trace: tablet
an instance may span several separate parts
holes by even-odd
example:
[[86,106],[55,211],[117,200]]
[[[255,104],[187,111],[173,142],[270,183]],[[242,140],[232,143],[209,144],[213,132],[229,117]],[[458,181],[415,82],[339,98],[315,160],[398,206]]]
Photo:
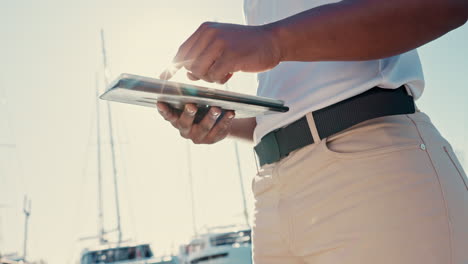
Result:
[[105,93],[100,96],[101,99],[144,106],[151,107],[156,107],[156,102],[164,102],[169,104],[176,109],[183,109],[186,103],[191,103],[196,104],[199,109],[203,108],[206,109],[212,106],[219,107],[224,110],[234,110],[237,118],[253,117],[267,114],[287,112],[289,108],[285,106],[283,101],[274,99],[244,94],[222,90],[163,80],[135,75],[123,73],[114,81],[110,84]]

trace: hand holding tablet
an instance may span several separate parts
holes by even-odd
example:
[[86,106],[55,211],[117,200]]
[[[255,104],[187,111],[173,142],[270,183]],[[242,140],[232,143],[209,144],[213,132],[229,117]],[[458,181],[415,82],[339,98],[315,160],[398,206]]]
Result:
[[121,74],[108,88],[106,92],[100,96],[101,99],[126,103],[150,107],[156,107],[156,102],[163,102],[178,110],[182,111],[186,104],[190,103],[196,105],[200,112],[206,112],[211,107],[218,107],[224,110],[231,110],[235,112],[237,118],[244,118],[267,114],[286,112],[290,109],[285,105],[283,101],[221,90],[186,84],[162,80],[146,77],[128,74]]
[[[253,118],[260,115],[286,112],[289,108],[280,100],[248,95],[203,87],[180,83],[127,74],[121,74],[108,88],[106,92],[100,97],[102,99],[138,105],[150,107],[158,107],[159,113],[176,128],[178,129],[182,137],[190,139],[197,144],[212,144],[224,138],[229,134],[241,138],[251,140],[253,130],[256,124]],[[234,120],[234,116],[242,119]]]

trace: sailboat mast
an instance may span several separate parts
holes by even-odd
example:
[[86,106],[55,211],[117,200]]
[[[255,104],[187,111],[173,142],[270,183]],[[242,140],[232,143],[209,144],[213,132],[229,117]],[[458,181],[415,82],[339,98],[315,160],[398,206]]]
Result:
[[[108,122],[111,153],[111,157],[113,172],[114,185],[114,189],[116,208],[118,239],[119,245],[122,241],[121,218],[120,212],[120,208],[118,190],[118,186],[117,173],[115,155],[115,148],[113,132],[112,119],[112,115],[110,105],[107,101]],[[109,71],[107,61],[107,56],[105,46],[104,32],[101,28],[101,37],[102,51],[104,71],[105,81],[106,88],[109,83]]]
[[25,219],[24,236],[23,255],[22,259],[25,263],[26,262],[27,250],[28,229],[28,225],[29,219],[31,212],[31,200],[27,198],[27,196],[24,197],[23,211],[25,215]]
[[114,190],[116,207],[117,227],[118,235],[118,243],[120,244],[122,241],[121,218],[120,211],[120,207],[118,191],[118,186],[117,173],[115,157],[115,150],[113,134],[112,118],[109,103],[107,103],[109,126],[109,127],[111,154],[112,162],[114,186]]
[[246,196],[245,195],[245,190],[243,182],[243,176],[241,168],[240,159],[237,142],[234,142],[236,158],[237,162],[238,172],[241,190],[243,203],[243,211],[245,222],[247,226],[250,226],[249,216],[247,208]]
[[99,240],[101,244],[104,244],[106,241],[104,237],[105,233],[104,228],[103,202],[102,195],[102,177],[101,144],[100,119],[99,96],[99,91],[98,78],[96,73],[96,119],[97,141],[97,163],[98,185],[98,210],[99,232]]
[[107,55],[105,45],[104,31],[102,28],[100,32],[101,40],[101,47],[103,63],[104,72],[104,76],[105,80],[104,81],[106,86],[106,88],[109,82],[109,71],[107,59]]

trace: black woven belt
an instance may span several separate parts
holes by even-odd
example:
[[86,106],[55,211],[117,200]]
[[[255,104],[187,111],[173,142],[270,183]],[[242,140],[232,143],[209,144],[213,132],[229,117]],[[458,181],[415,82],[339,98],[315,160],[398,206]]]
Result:
[[[395,89],[385,89],[377,87],[371,89],[363,93],[319,110],[312,112],[315,124],[317,128],[320,139],[326,138],[361,122],[371,119],[384,116],[415,113],[415,108],[413,97],[406,92],[404,85],[399,88]],[[287,156],[290,152],[315,142],[314,141],[305,116],[300,119],[282,128],[273,131],[264,136],[259,143],[254,148],[259,158],[260,165],[268,164],[276,162]]]

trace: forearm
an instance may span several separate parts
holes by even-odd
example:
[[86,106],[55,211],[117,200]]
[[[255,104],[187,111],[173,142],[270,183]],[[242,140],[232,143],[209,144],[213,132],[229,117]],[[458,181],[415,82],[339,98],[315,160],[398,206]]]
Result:
[[253,140],[253,132],[256,126],[256,119],[254,118],[243,118],[241,119],[234,119],[232,122],[231,130],[229,134],[229,136],[234,138],[239,139],[250,141],[252,142]]
[[389,1],[367,0],[345,0],[338,3],[321,6],[265,26],[272,30],[282,61],[348,61],[377,59],[391,56],[405,52],[418,47],[464,24],[467,19],[467,0],[432,0],[393,0]]

